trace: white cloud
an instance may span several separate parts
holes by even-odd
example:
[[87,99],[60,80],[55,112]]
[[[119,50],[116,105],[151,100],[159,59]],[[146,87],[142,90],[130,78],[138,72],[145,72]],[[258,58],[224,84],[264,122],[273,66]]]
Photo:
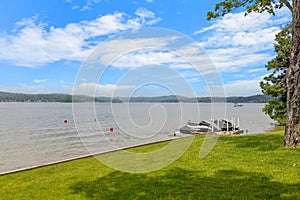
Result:
[[49,26],[45,24],[36,22],[36,19],[32,18],[24,19],[16,23],[16,27],[13,34],[4,33],[0,34],[0,61],[19,66],[32,67],[41,66],[50,63],[62,60],[81,61],[85,59],[100,41],[96,38],[102,36],[106,37],[126,30],[137,29],[143,26],[150,25],[157,22],[159,19],[155,17],[155,14],[143,8],[136,10],[136,16],[132,17],[124,13],[118,12],[101,16],[96,19],[89,21],[81,21],[77,23],[72,23],[68,24],[64,27],[59,27]]
[[265,68],[257,68],[255,69],[251,69],[246,72],[250,72],[248,73],[258,72],[264,71],[267,69]]
[[86,0],[86,4],[83,6],[81,10],[83,11],[88,10],[90,10],[93,5],[98,3],[101,1],[99,0]]
[[[184,45],[180,43],[180,45],[170,48],[167,46],[181,40],[182,38],[175,36],[168,36],[164,37],[146,37],[130,38],[126,39],[124,38],[111,40],[104,43],[95,50],[95,57],[89,59],[92,60],[99,60],[103,66],[110,66],[118,68],[133,68],[142,67],[148,65],[159,65],[169,67],[173,69],[191,69],[196,68],[202,72],[200,73],[214,73],[216,70],[210,58],[199,46],[196,42]],[[132,48],[132,51],[127,50]]]
[[135,88],[135,86],[129,85],[106,84],[88,83],[81,83],[76,89],[75,94],[82,94],[92,96],[110,96],[108,97],[116,96],[122,96],[123,92],[128,95],[128,91],[134,88]]
[[[121,57],[112,65],[115,67],[121,68],[125,67],[129,68],[142,67],[146,65],[165,65],[171,63],[178,63],[185,62],[177,56],[169,52],[165,52],[161,51],[157,52],[158,51],[143,51],[141,52],[135,52],[127,54]],[[179,64],[175,65],[173,66],[179,66],[177,65]]]
[[[144,38],[124,39],[125,38],[111,40],[104,43],[95,50],[95,57],[89,60],[99,60],[103,66],[111,66],[117,68],[134,68],[143,67],[149,65],[158,65],[168,67],[172,69],[196,69],[200,70],[202,74],[216,73],[216,70],[209,56],[203,51],[199,47],[196,42],[193,44],[184,45],[174,49],[169,49],[167,46],[182,38],[172,36],[170,37]],[[133,51],[128,52],[128,49],[132,49]],[[90,65],[95,65],[92,61]],[[98,63],[96,61],[96,67],[98,67]]]
[[[95,59],[100,61],[104,66],[113,65],[113,67],[124,68],[133,68],[149,64],[157,64],[165,62],[166,58],[169,62],[172,57],[172,55],[168,53],[159,52],[154,50],[165,48],[168,43],[172,38],[165,37],[149,38],[137,37],[139,38],[122,38],[110,40],[102,44],[96,49],[94,54],[95,58],[90,58],[91,60]],[[150,58],[149,53],[150,51],[153,50]],[[162,58],[165,60],[159,60],[156,58]],[[131,49],[134,52],[127,52]],[[148,53],[145,49],[149,49]],[[110,62],[115,61],[112,63]]]
[[[223,18],[213,21],[211,26],[203,28],[195,33],[201,36],[200,46],[205,49],[217,68],[222,72],[235,72],[233,76],[242,80],[228,82],[224,84],[227,96],[244,95],[243,96],[261,93],[261,88],[259,87],[259,83],[263,78],[259,72],[261,72],[265,70],[264,66],[274,55],[273,45],[275,36],[281,29],[281,27],[291,21],[291,15],[289,10],[285,8],[277,11],[276,16],[274,16],[264,13],[252,13],[244,17],[244,12],[225,15]],[[242,68],[247,68],[246,73],[242,73]],[[241,72],[240,75],[236,72]]]
[[74,7],[73,5],[71,9],[74,10],[79,9],[79,6],[78,5],[74,5]]
[[154,13],[150,11],[145,8],[141,7],[142,8],[137,9],[135,13],[135,14],[143,19],[146,18],[154,18],[155,16],[155,14]]
[[27,85],[9,86],[0,86],[0,91],[4,91],[16,93],[21,93],[34,94],[38,94],[55,93],[62,93],[71,94],[73,87],[69,86],[65,86],[57,88],[56,87],[54,92],[53,88],[38,84],[38,85],[31,86],[33,85]]
[[246,49],[240,48],[242,49],[234,48],[229,48],[225,49],[215,49],[209,50],[207,51],[210,56],[210,57],[214,62],[216,67],[220,70],[224,72],[225,71],[238,71],[242,68],[251,66],[256,65],[260,65],[264,66],[266,62],[272,58],[272,52],[267,53],[265,52],[251,52],[251,49]]
[[195,33],[200,35],[202,38],[200,43],[201,47],[205,49],[216,65],[221,71],[236,71],[243,67],[247,67],[255,65],[260,65],[264,66],[266,62],[272,58],[274,54],[273,51],[273,46],[275,35],[281,30],[281,26],[291,21],[291,15],[287,8],[279,10],[275,17],[266,13],[252,13],[244,17],[244,12],[224,15],[224,17],[213,22],[211,26],[203,28]]
[[48,81],[48,79],[36,79],[34,80],[33,81],[33,82],[38,83],[43,83]]
[[246,96],[253,95],[261,93],[261,89],[259,86],[259,82],[262,80],[258,78],[255,79],[249,80],[240,80],[225,84],[224,85],[225,90],[226,92],[226,96]]
[[267,13],[251,13],[246,16],[244,16],[244,12],[236,13],[230,13],[224,16],[223,18],[213,21],[213,23],[211,26],[203,28],[198,31],[194,32],[197,34],[211,30],[225,31],[227,33],[232,33],[254,31],[262,30],[262,28],[267,27],[271,27],[278,26],[278,28],[281,24],[285,24],[287,22],[291,21],[291,16],[290,11],[286,8],[282,8],[282,9],[277,11],[276,16],[273,16]]

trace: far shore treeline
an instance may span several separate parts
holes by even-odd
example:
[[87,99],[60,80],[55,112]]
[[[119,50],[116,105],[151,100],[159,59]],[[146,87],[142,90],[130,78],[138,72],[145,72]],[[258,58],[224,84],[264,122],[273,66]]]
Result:
[[260,95],[245,96],[247,97],[239,96],[234,96],[225,98],[223,97],[198,97],[190,98],[182,96],[171,95],[167,96],[145,97],[95,97],[80,95],[73,96],[69,94],[30,94],[18,93],[0,92],[0,102],[93,102],[91,101],[100,102],[111,102],[115,103],[130,102],[159,102],[174,103],[178,102],[195,103],[197,102],[202,103],[220,102],[237,103],[266,103],[270,101],[272,97],[264,95],[258,94]]

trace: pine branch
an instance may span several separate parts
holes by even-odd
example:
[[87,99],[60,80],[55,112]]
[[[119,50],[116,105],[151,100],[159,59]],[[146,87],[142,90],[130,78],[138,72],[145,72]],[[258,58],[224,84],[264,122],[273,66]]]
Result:
[[293,6],[286,0],[282,0],[282,1],[288,8],[292,13],[293,11]]

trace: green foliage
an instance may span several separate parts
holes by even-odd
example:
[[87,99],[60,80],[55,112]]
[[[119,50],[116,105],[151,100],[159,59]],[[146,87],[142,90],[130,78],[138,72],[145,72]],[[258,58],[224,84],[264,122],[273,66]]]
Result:
[[67,94],[32,94],[16,93],[0,92],[0,102],[72,102],[72,96]]
[[[283,148],[281,144],[283,131],[273,133],[259,134],[240,136],[224,136],[220,138],[217,144],[209,154],[203,159],[199,158],[199,150],[204,140],[204,136],[197,136],[188,150],[176,161],[166,168],[149,173],[127,173],[111,169],[103,164],[93,157],[87,158],[22,172],[0,176],[0,199],[126,199],[300,199],[299,185],[300,175],[300,161],[296,158],[300,157],[300,150]],[[166,144],[162,143],[135,148],[132,152],[142,153],[156,150]]]
[[275,51],[278,55],[276,57],[267,63],[266,68],[272,73],[263,78],[265,80],[260,82],[260,86],[264,94],[277,98],[270,101],[262,110],[267,114],[273,119],[277,121],[280,125],[284,125],[286,120],[287,112],[286,105],[287,99],[286,94],[286,90],[284,86],[284,79],[286,74],[286,70],[289,66],[289,58],[291,46],[291,24],[289,24],[283,28],[281,32],[276,35]]
[[253,96],[243,97],[228,97],[226,98],[226,102],[235,103],[264,103],[269,102],[272,98],[272,97],[265,95],[251,95]]
[[213,18],[217,18],[218,17],[223,16],[238,8],[242,7],[246,9],[245,15],[252,12],[259,12],[257,13],[267,12],[274,15],[274,10],[282,8],[283,4],[290,8],[290,5],[288,1],[284,0],[277,1],[273,0],[226,0],[216,4],[215,7],[214,11],[210,12],[207,13],[207,19],[210,20]]
[[276,99],[272,100],[268,103],[267,103],[263,109],[264,112],[270,116],[270,118],[275,120],[281,125],[285,125],[287,115],[286,108],[286,102],[283,101],[279,99]]

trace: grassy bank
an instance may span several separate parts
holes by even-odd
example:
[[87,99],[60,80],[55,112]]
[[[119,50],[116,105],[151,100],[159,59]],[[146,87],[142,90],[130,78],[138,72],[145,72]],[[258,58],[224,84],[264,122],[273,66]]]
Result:
[[[300,151],[295,149],[289,149],[282,147],[283,137],[283,131],[278,131],[270,133],[242,136],[225,136],[220,138],[217,144],[207,157],[202,159],[198,157],[200,148],[205,136],[197,136],[188,150],[178,160],[167,167],[157,171],[143,174],[134,174],[117,171],[107,167],[94,158],[87,158],[13,174],[0,176],[0,199],[300,199]],[[141,153],[151,151],[167,144],[164,143],[135,148],[130,150]]]

